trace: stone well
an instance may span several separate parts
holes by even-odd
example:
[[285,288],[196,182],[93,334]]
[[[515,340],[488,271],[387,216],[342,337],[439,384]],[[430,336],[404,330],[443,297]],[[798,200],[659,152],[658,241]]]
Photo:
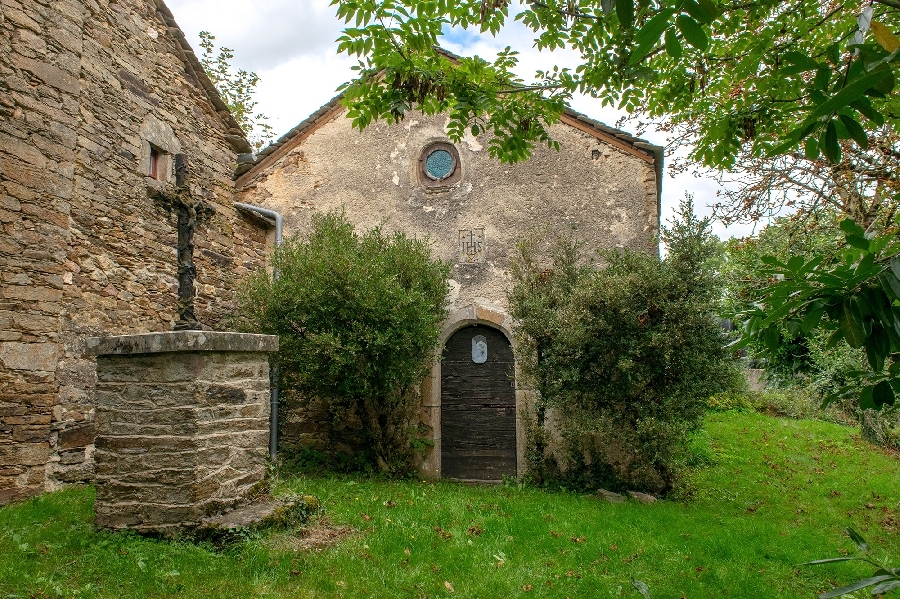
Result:
[[205,518],[241,504],[248,491],[265,476],[269,431],[270,397],[268,353],[278,351],[278,337],[227,332],[175,331],[88,339],[88,352],[97,356],[96,419],[98,434],[95,442],[96,484],[95,522],[97,526],[169,535],[200,525]]

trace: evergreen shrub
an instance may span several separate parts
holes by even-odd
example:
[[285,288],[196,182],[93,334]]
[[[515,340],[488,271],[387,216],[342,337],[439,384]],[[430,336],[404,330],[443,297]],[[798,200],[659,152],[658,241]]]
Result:
[[243,330],[279,335],[281,347],[276,357],[281,373],[281,387],[289,392],[286,397],[314,398],[324,403],[332,423],[357,422],[364,448],[355,458],[360,465],[393,474],[406,473],[412,466],[420,385],[433,362],[441,325],[445,317],[450,265],[434,258],[429,240],[415,239],[400,232],[388,234],[379,226],[360,235],[343,213],[313,214],[309,234],[288,238],[270,256],[271,271],[259,271],[245,282],[239,295],[238,326]]
[[740,384],[741,376],[735,357],[726,349],[727,339],[714,312],[720,294],[711,265],[717,241],[709,234],[709,221],[695,219],[690,202],[685,202],[673,227],[664,234],[670,252],[665,260],[643,252],[601,251],[602,266],[590,259],[574,238],[560,238],[543,261],[536,238],[521,243],[513,271],[515,283],[509,297],[511,312],[517,323],[519,361],[523,373],[538,392],[534,420],[527,425],[527,455],[534,479],[573,487],[642,490],[661,493],[669,489],[688,460],[690,437],[699,428],[710,396]]

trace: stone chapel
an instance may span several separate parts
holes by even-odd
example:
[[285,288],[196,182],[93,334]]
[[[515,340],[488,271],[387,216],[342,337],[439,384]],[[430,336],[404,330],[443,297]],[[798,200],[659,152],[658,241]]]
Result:
[[[514,324],[507,313],[506,291],[510,283],[509,260],[516,244],[535,227],[545,228],[549,236],[576,229],[589,248],[616,247],[657,253],[663,149],[569,110],[550,131],[561,151],[538,146],[528,161],[510,166],[489,158],[485,141],[468,133],[461,143],[453,143],[446,134],[447,117],[411,114],[398,124],[375,123],[361,132],[351,127],[339,95],[241,168],[235,184],[235,200],[281,212],[286,234],[304,232],[314,211],[343,210],[362,231],[377,225],[433,240],[436,256],[452,262],[449,318],[445,322],[430,377],[423,383],[423,421],[434,444],[421,466],[422,476],[475,480],[498,480],[504,475],[516,476],[524,470],[524,432],[521,418],[529,392],[517,384],[512,348]],[[281,426],[282,447],[317,447],[319,426],[314,409],[292,412]]]
[[[491,160],[477,136],[453,144],[445,132],[445,117],[410,116],[399,125],[374,124],[361,133],[351,127],[338,96],[256,157],[162,0],[0,0],[0,487],[0,504],[103,476],[94,466],[96,364],[85,348],[85,338],[171,330],[178,317],[175,219],[155,199],[173,188],[175,163],[190,165],[190,194],[208,204],[210,217],[195,233],[196,311],[201,323],[220,330],[242,276],[263,266],[275,239],[272,223],[236,206],[243,202],[281,213],[287,234],[304,231],[312,212],[343,208],[361,230],[378,224],[433,239],[439,257],[455,262],[448,316],[430,378],[423,383],[423,420],[436,444],[422,465],[423,475],[490,481],[523,470],[521,414],[528,392],[515,382],[513,330],[505,305],[509,257],[516,241],[532,227],[549,225],[549,234],[576,228],[590,245],[656,251],[663,150],[571,111],[551,130],[562,151],[538,148],[529,162],[510,166]],[[315,442],[315,420],[308,414],[292,413],[281,428],[285,447]]]

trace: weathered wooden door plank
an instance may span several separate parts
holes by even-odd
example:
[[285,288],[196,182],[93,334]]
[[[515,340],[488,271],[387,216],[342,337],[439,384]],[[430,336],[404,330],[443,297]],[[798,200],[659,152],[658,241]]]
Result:
[[[441,381],[442,427],[442,477],[468,480],[500,480],[503,475],[516,475],[514,359],[509,342],[502,333],[485,327],[469,327],[459,331],[448,340],[444,350]],[[476,338],[487,344],[487,359],[481,363],[474,362],[473,342]]]

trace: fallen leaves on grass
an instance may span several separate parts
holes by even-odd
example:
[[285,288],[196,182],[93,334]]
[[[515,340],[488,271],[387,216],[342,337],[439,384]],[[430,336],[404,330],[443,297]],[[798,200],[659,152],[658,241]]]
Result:
[[443,539],[449,539],[453,537],[452,533],[446,531],[439,526],[435,526],[434,529]]
[[445,581],[444,584],[444,586],[450,591],[448,592],[454,593],[455,591],[454,587],[449,581]]

